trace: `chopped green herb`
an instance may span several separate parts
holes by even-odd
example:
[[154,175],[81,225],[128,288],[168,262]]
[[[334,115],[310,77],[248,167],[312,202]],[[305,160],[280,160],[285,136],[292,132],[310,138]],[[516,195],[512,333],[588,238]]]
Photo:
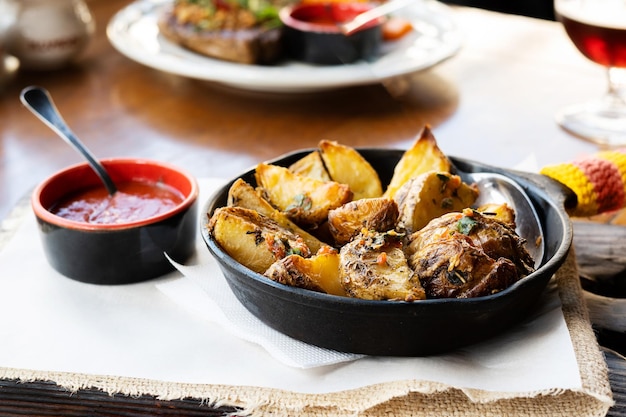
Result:
[[448,182],[450,179],[451,178],[447,175],[443,173],[437,173],[437,177],[443,182]]
[[465,235],[469,235],[473,229],[478,223],[474,218],[468,216],[464,216],[458,221],[457,226],[457,230]]
[[287,252],[287,255],[297,255],[302,256],[302,251],[300,248],[296,248],[290,247]]
[[440,191],[442,194],[445,190],[448,182],[449,182],[450,178],[449,176],[443,173],[438,173],[436,174],[441,183]]
[[310,197],[305,194],[299,194],[294,197],[295,201],[287,207],[287,211],[293,210],[296,209],[300,209],[305,211],[309,211],[312,207],[312,201]]
[[390,231],[379,233],[373,231],[371,232],[376,234],[373,236],[371,245],[373,249],[377,249],[389,243],[397,242],[401,241],[402,237],[404,237],[404,233],[400,233],[394,230],[390,230]]

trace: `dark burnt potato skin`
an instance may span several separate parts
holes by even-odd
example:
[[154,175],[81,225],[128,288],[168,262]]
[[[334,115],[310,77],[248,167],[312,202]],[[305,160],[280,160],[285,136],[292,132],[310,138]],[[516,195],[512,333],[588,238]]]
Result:
[[533,271],[532,258],[524,246],[525,240],[518,236],[510,226],[486,215],[467,209],[460,213],[450,213],[435,219],[422,229],[410,236],[407,250],[410,265],[420,279],[428,298],[443,298],[456,297],[463,298],[485,296],[502,291]]
[[447,236],[438,241],[425,246],[410,259],[411,266],[419,277],[428,298],[468,298],[492,294],[501,291],[516,282],[519,277],[514,264],[509,259],[501,258],[495,260],[488,256],[466,236],[457,234],[453,236]]
[[524,277],[534,271],[534,262],[531,256],[524,246],[526,241],[515,233],[509,226],[487,216],[483,215],[470,234],[474,242],[478,242],[480,246],[488,256],[494,259],[505,258],[512,260],[520,277]]

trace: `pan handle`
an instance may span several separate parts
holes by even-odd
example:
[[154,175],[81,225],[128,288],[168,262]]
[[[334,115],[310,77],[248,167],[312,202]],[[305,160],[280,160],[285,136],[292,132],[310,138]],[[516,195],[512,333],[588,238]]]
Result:
[[579,217],[586,217],[618,210],[626,208],[626,175],[626,149],[600,151],[595,154],[583,156],[569,162],[544,166],[540,173],[565,185],[578,195],[578,203],[572,215]]
[[495,172],[509,177],[516,181],[528,193],[529,191],[528,182],[537,188],[533,192],[541,191],[548,198],[564,208],[569,215],[578,207],[578,198],[575,192],[565,185],[545,175],[514,170],[506,168],[502,168],[454,157],[451,160],[462,170],[468,172]]
[[546,193],[550,197],[561,205],[570,214],[575,210],[578,204],[578,198],[575,192],[565,185],[547,176],[540,174],[509,170],[510,175],[522,178],[534,184]]

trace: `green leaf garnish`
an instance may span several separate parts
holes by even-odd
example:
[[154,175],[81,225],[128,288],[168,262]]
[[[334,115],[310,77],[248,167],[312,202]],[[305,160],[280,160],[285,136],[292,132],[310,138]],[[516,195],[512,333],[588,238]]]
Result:
[[458,221],[457,226],[457,230],[461,233],[465,235],[469,235],[473,229],[478,223],[474,218],[468,216],[464,216]]
[[308,195],[304,194],[299,194],[294,197],[295,201],[287,207],[287,211],[295,210],[300,209],[305,211],[309,211],[312,207],[312,200]]

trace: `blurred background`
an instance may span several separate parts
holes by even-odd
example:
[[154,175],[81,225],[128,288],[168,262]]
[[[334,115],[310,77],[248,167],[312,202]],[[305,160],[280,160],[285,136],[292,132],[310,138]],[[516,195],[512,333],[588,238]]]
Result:
[[527,16],[550,20],[555,20],[553,0],[443,0],[444,3],[451,4],[462,5],[481,8],[501,12]]

